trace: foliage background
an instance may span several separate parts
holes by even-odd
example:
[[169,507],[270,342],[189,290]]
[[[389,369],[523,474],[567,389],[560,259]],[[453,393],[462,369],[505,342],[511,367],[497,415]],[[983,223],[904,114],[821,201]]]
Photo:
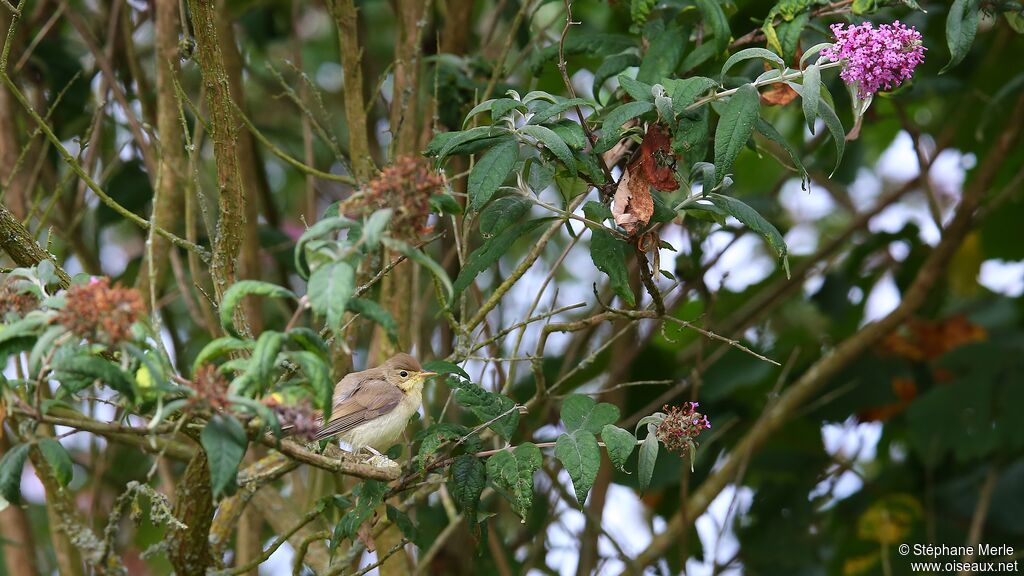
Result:
[[[554,441],[565,393],[581,392],[617,406],[625,430],[665,405],[697,399],[715,427],[703,435],[695,462],[661,449],[647,490],[640,492],[637,455],[619,472],[605,459],[582,511],[564,466],[548,456],[533,480],[535,495],[523,523],[501,496],[488,489],[480,504],[482,532],[465,523],[456,480],[392,498],[394,528],[375,536],[382,571],[447,573],[639,573],[648,564],[663,573],[909,574],[909,561],[892,550],[900,542],[1010,544],[1024,550],[1024,389],[1021,385],[1024,149],[1018,138],[1024,109],[1020,2],[989,2],[864,2],[720,2],[735,49],[766,44],[759,28],[766,15],[814,14],[795,30],[802,49],[826,40],[828,22],[901,19],[922,31],[928,56],[909,87],[876,98],[833,175],[836,152],[825,128],[807,133],[799,101],[760,110],[797,150],[814,182],[806,193],[783,148],[758,136],[736,159],[729,196],[741,199],[778,228],[790,249],[789,279],[763,239],[735,220],[686,219],[662,227],[659,260],[668,314],[776,360],[778,367],[674,321],[599,314],[616,293],[592,263],[585,223],[570,221],[541,245],[538,230],[513,236],[448,313],[437,301],[446,291],[426,266],[405,262],[372,282],[404,249],[340,243],[355,260],[349,289],[366,285],[365,300],[381,305],[342,327],[337,293],[323,292],[300,323],[317,329],[331,319],[330,381],[405,348],[424,360],[455,358],[473,381],[526,406],[511,443]],[[291,255],[301,234],[396,158],[421,153],[436,132],[458,132],[468,111],[485,97],[534,90],[569,97],[556,58],[566,16],[563,3],[513,0],[359,2],[356,21],[345,20],[352,2],[86,2],[35,0],[24,4],[5,51],[5,87],[0,94],[0,175],[4,183],[2,243],[10,269],[53,258],[56,273],[102,275],[141,290],[157,331],[171,360],[165,370],[192,385],[194,358],[224,330],[214,308],[237,279],[259,279],[305,293],[305,279]],[[130,481],[149,483],[182,515],[190,484],[190,453],[199,433],[170,439],[160,457],[144,456],[139,442],[87,422],[65,429],[74,415],[54,411],[49,420],[18,412],[15,385],[5,386],[4,453],[21,439],[90,430],[62,438],[74,467],[66,488],[46,481],[44,455],[33,454],[18,480],[24,503],[0,511],[7,574],[81,573],[90,556],[76,551],[67,515],[99,534],[113,524],[110,551],[130,573],[166,573],[185,559],[140,553],[173,531],[152,519],[106,521]],[[343,539],[336,530],[369,490],[348,463],[328,474],[309,464],[258,491],[222,547],[231,568],[256,559],[308,510],[320,511],[262,564],[263,573],[286,573],[301,545],[338,548],[356,573],[363,549],[353,530]],[[719,77],[723,52],[684,70],[700,35],[716,39],[703,2],[576,2],[566,39],[567,73],[578,96],[592,98],[593,76],[612,55],[635,49],[637,61],[665,57],[650,22],[686,22],[693,35],[672,75]],[[455,280],[473,248],[484,244],[475,219],[434,214],[429,233],[393,218],[385,239],[420,247]],[[538,258],[482,318],[491,334],[540,312],[563,309],[551,321],[584,324],[549,336],[539,322],[472,353],[458,330],[539,245]],[[400,459],[411,471],[422,428],[442,415],[471,429],[489,419],[450,405],[449,386],[428,384],[423,420],[412,425]],[[295,302],[249,298],[228,314],[249,338],[291,324]],[[89,420],[143,427],[153,411],[108,404],[113,395],[98,391],[72,406]],[[977,36],[948,72],[951,6],[980,13]],[[433,208],[466,203],[468,155],[447,162],[447,193]],[[847,131],[853,125],[847,93],[833,70],[821,73]],[[214,254],[208,264],[184,244],[146,233],[138,219],[151,221]],[[652,302],[632,253],[625,273],[640,310]],[[418,209],[405,179],[388,188],[395,211]],[[541,197],[561,210],[573,183],[558,179]],[[761,61],[746,61],[730,73],[748,81],[763,72]],[[627,100],[610,80],[599,102],[619,106]],[[24,103],[45,119],[53,135],[40,134]],[[252,443],[245,466],[274,450]],[[82,170],[72,170],[51,140],[60,141]],[[537,397],[538,376],[560,388]],[[124,209],[120,214],[96,196],[97,187]],[[131,360],[131,386],[139,391],[138,360]],[[13,11],[3,7],[0,28],[7,31]],[[316,509],[319,496],[348,494]],[[491,434],[479,451],[505,445]],[[534,205],[533,217],[562,215]],[[176,19],[186,10],[189,24],[181,34]],[[359,71],[363,90],[349,90]],[[5,375],[18,379],[12,358]]]

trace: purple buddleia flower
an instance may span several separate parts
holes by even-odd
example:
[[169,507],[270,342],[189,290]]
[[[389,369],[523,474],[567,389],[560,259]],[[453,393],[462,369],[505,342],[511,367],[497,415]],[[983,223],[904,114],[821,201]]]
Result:
[[925,48],[922,43],[921,34],[915,29],[897,21],[891,24],[881,24],[877,29],[870,23],[855,25],[834,24],[830,27],[837,39],[833,45],[822,50],[822,57],[835,62],[845,61],[840,77],[851,87],[855,87],[857,97],[866,100],[882,89],[893,90],[911,77],[915,68],[924,61]]

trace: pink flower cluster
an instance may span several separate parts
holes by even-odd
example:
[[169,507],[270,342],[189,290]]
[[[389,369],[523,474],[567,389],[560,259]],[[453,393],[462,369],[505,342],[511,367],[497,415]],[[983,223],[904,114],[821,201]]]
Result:
[[711,424],[707,416],[697,411],[699,404],[695,402],[686,402],[680,407],[665,405],[664,409],[666,413],[663,421],[658,425],[656,430],[657,438],[671,451],[681,451],[685,449],[693,450],[696,446],[696,438],[705,430],[711,428]]
[[848,85],[856,86],[859,98],[865,99],[882,89],[891,90],[910,78],[915,68],[924,61],[925,48],[922,43],[921,34],[915,29],[897,21],[892,24],[881,24],[876,30],[869,22],[859,26],[836,24],[830,26],[837,40],[832,46],[822,50],[822,57],[835,62],[846,60],[840,76]]

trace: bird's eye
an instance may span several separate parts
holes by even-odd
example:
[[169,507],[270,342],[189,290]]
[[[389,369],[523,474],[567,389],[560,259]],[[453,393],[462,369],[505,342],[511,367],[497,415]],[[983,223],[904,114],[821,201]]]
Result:
[[403,370],[399,373],[402,378],[406,378],[410,375],[409,374],[408,372]]

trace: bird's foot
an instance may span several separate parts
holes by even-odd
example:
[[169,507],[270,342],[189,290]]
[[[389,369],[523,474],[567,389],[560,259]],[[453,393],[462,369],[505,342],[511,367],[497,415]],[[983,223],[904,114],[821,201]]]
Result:
[[366,460],[366,464],[378,468],[400,468],[399,464],[385,455],[378,453],[376,453]]

